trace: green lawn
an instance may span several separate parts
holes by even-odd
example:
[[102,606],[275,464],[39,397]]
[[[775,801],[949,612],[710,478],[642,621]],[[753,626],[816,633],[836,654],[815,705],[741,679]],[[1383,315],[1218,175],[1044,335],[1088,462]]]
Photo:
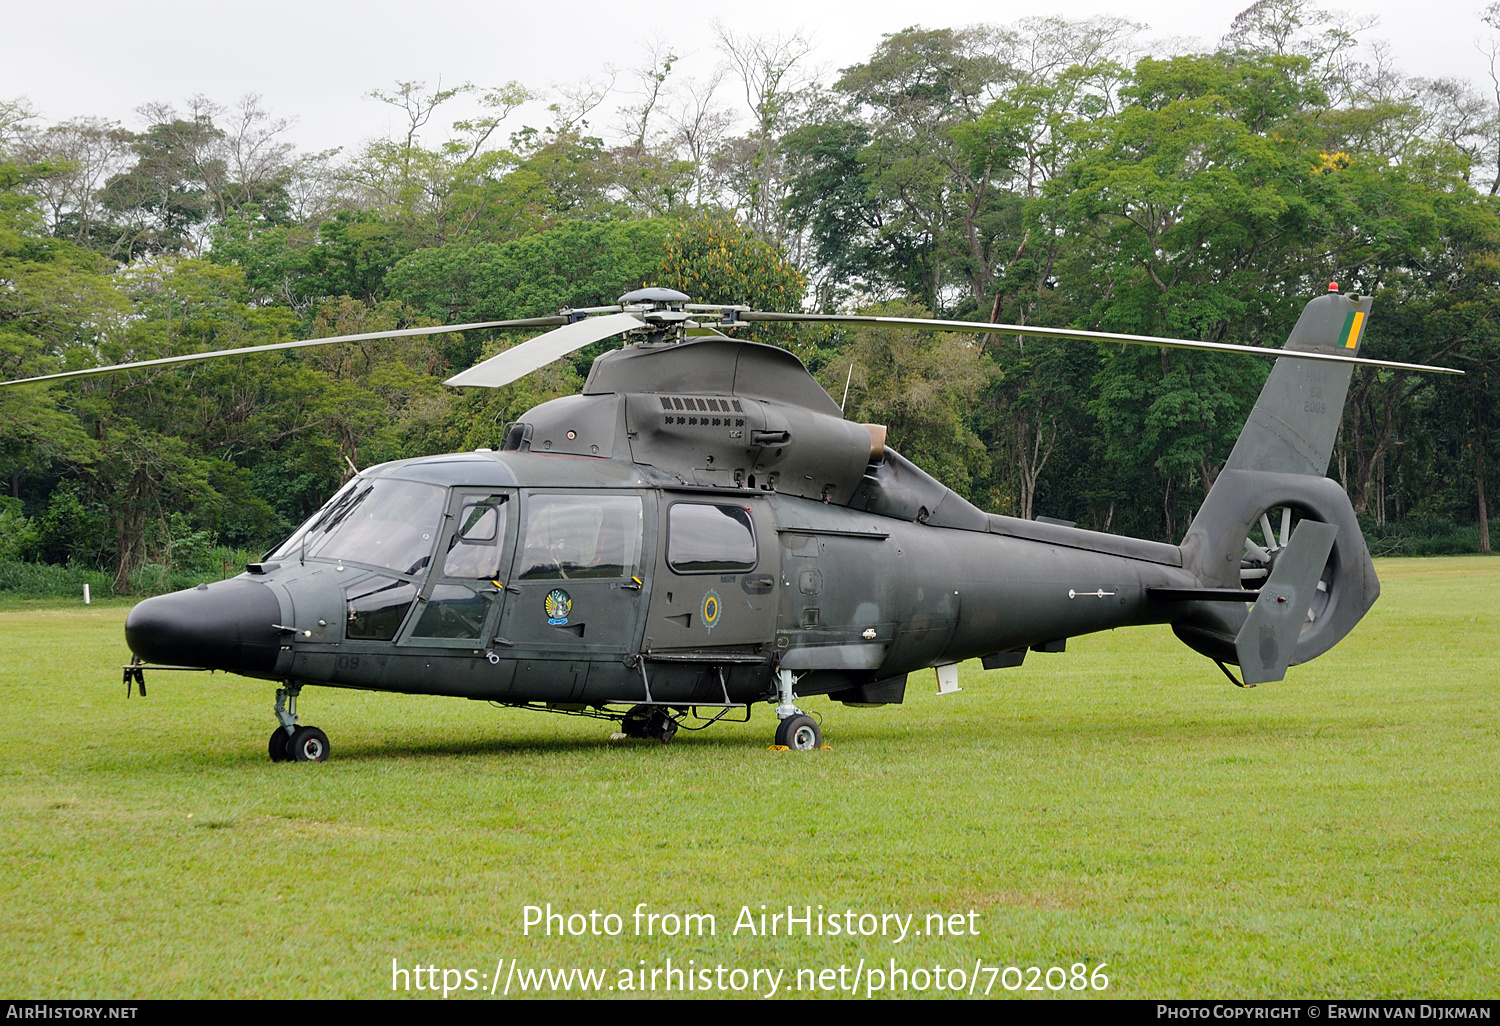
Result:
[[[990,672],[966,664],[961,694],[937,698],[931,674],[913,676],[905,706],[856,710],[815,698],[832,751],[804,754],[767,751],[774,719],[761,708],[750,724],[680,735],[672,745],[609,741],[612,724],[506,710],[464,701],[306,689],[299,711],[332,738],[330,763],[272,765],[265,756],[274,686],[223,675],[148,673],[149,698],[124,698],[123,606],[10,605],[0,612],[0,698],[9,727],[1,741],[0,994],[12,997],[390,996],[391,960],[492,973],[498,957],[535,967],[649,968],[666,964],[784,968],[783,995],[799,970],[866,964],[1047,967],[1108,962],[1109,995],[1128,997],[1500,996],[1500,768],[1500,559],[1451,557],[1380,562],[1384,595],[1350,640],[1280,683],[1242,692],[1161,628],[1074,639],[1065,655],[1031,655],[1023,668]],[[979,937],[731,937],[737,912],[809,904],[840,912],[978,912]],[[522,937],[522,906],[550,902],[556,909],[626,915],[621,937]],[[715,912],[717,937],[634,938],[628,914],[642,901],[656,912]]]

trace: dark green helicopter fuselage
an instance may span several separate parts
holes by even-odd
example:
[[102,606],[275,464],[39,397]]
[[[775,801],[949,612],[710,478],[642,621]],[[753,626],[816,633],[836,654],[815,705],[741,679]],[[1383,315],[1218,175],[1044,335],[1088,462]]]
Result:
[[[297,687],[312,684],[562,707],[740,705],[780,697],[779,717],[791,711],[791,689],[859,704],[900,703],[910,672],[982,656],[989,667],[1018,665],[1028,650],[1059,651],[1068,637],[1131,624],[1168,623],[1194,649],[1271,681],[1345,636],[1379,594],[1372,566],[1344,491],[1324,476],[1349,376],[1349,366],[1280,359],[1230,459],[1180,547],[983,512],[884,445],[884,428],[851,423],[795,357],[775,347],[711,335],[672,343],[638,343],[597,358],[582,394],[542,403],[509,429],[500,448],[389,463],[360,473],[288,541],[240,577],[139,603],[126,623],[129,646],[145,662],[221,669]],[[1370,303],[1331,295],[1310,303],[1287,348],[1314,350],[1337,346],[1338,327]],[[1284,511],[1278,553],[1299,550],[1287,537],[1293,515],[1325,526],[1299,528],[1312,545],[1277,569],[1276,554],[1245,560],[1246,534],[1277,507]]]
[[[339,495],[369,494],[341,524],[353,524],[371,509],[347,551],[295,537],[249,574],[143,604],[130,629],[132,647],[148,660],[209,665],[267,679],[500,701],[597,704],[645,701],[694,703],[751,702],[772,696],[777,666],[798,672],[800,695],[834,692],[850,701],[899,701],[909,671],[1037,646],[1100,629],[1166,620],[1162,603],[1147,602],[1147,586],[1192,585],[1175,546],[1136,542],[1140,556],[1095,552],[1002,534],[935,527],[778,494],[691,487],[621,460],[514,452],[481,452],[399,462],[365,472]],[[237,636],[214,626],[195,639],[191,611],[215,603],[226,607],[207,621],[239,621]],[[464,537],[465,520],[490,522]],[[403,517],[383,519],[395,499]]]

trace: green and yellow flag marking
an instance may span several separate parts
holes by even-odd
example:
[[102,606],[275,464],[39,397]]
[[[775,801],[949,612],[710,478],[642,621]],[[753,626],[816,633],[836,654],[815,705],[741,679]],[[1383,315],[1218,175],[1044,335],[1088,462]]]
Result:
[[1346,319],[1338,342],[1342,347],[1356,350],[1364,322],[1365,315],[1363,311],[1355,311],[1350,313]]

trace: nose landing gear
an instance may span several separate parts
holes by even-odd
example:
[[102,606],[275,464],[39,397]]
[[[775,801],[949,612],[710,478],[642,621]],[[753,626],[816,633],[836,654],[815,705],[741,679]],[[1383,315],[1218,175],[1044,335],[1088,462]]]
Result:
[[330,751],[330,745],[326,734],[317,727],[299,725],[296,710],[296,701],[302,685],[289,682],[276,692],[275,715],[281,725],[273,732],[268,744],[268,752],[272,762],[318,762],[327,760]]

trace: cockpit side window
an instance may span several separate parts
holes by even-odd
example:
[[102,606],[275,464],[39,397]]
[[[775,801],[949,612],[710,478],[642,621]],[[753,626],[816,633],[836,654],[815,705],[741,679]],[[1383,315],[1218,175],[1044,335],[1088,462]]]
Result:
[[509,495],[493,494],[465,502],[459,512],[458,523],[444,557],[441,576],[446,578],[467,579],[495,579],[501,574],[501,550],[506,533]]

